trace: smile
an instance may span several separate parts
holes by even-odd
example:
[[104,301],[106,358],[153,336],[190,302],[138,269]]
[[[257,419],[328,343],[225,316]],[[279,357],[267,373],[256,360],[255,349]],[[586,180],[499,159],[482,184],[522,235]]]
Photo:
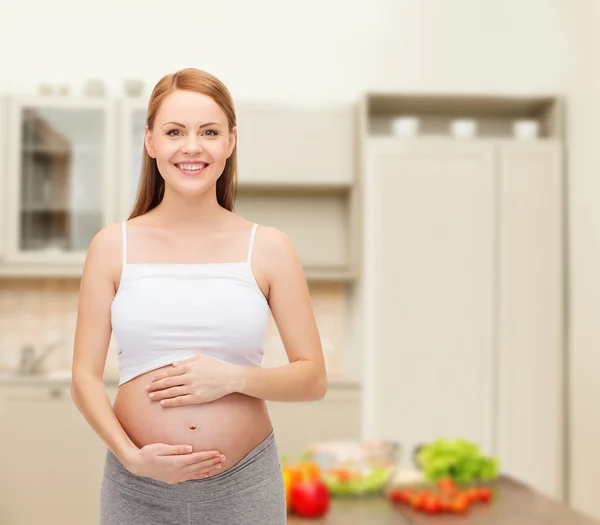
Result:
[[179,169],[179,171],[186,175],[193,175],[201,173],[208,165],[207,163],[179,163],[174,165]]

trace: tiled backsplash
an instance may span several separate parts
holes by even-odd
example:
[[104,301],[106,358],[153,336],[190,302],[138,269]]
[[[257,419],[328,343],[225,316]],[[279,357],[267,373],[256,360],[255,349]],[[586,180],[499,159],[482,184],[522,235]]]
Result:
[[[65,338],[65,346],[49,355],[42,367],[44,371],[65,370],[71,368],[74,335],[76,326],[79,279],[33,279],[0,279],[0,371],[14,370],[18,367],[21,347],[31,344],[38,351],[46,345]],[[346,320],[345,288],[343,284],[327,283],[311,284],[310,291],[321,336],[329,375],[342,375],[342,353],[345,340],[344,331]],[[287,357],[272,317],[265,338],[265,351],[264,366],[274,366],[287,363]],[[112,338],[106,365],[106,373],[116,375],[118,371],[116,342]]]

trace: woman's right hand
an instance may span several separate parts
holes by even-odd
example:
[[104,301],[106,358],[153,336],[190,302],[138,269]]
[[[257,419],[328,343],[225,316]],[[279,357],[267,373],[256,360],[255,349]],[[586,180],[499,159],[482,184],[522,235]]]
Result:
[[215,450],[209,451],[191,452],[191,445],[170,445],[161,443],[147,444],[133,453],[128,460],[125,466],[133,474],[158,480],[169,484],[173,484],[189,480],[206,478],[221,471],[221,464],[226,458]]

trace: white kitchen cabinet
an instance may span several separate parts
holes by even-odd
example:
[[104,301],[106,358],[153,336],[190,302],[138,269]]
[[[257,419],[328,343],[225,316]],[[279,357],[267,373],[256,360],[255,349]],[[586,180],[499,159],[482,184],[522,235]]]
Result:
[[[565,257],[563,172],[560,106],[554,99],[467,97],[373,95],[367,98],[361,113],[363,172],[362,188],[364,250],[361,289],[365,356],[363,434],[399,440],[407,449],[439,437],[463,437],[479,443],[484,451],[498,456],[503,471],[560,500],[565,496],[565,432],[564,263]],[[466,140],[443,137],[452,119],[466,114],[478,119],[481,136]],[[390,120],[400,114],[422,115],[421,134],[411,138],[393,137]],[[537,119],[541,126],[541,137],[530,141],[512,139],[512,122],[518,118]]]
[[144,138],[147,110],[147,102],[135,99],[120,100],[118,105],[119,113],[119,151],[118,155],[119,167],[119,184],[118,188],[119,200],[118,221],[127,220],[133,208],[137,194],[141,171],[143,154],[145,151]]
[[99,230],[115,218],[114,159],[115,140],[114,111],[112,101],[92,99],[37,97],[11,97],[8,118],[8,185],[5,203],[7,207],[6,242],[6,259],[8,264],[27,266],[81,266],[90,241]]
[[365,342],[371,350],[366,356],[365,432],[399,440],[409,448],[442,436],[468,438],[480,444],[485,452],[498,455],[504,471],[554,497],[563,497],[564,396],[563,367],[562,189],[560,143],[551,140],[520,144],[488,141],[414,140],[374,139],[368,143],[365,188]]
[[337,384],[330,384],[328,391],[324,399],[318,402],[268,402],[267,404],[276,437],[279,453],[293,461],[298,459],[311,443],[326,441],[360,440],[361,430],[361,390],[359,385],[351,382],[341,382]]
[[[106,447],[85,420],[72,401],[69,381],[60,381],[53,383],[0,383],[0,448],[3,452],[0,456],[0,524],[5,525],[92,525],[97,523],[100,492]],[[360,388],[355,383],[339,382],[330,386],[324,400],[313,403],[268,403],[280,454],[296,460],[310,443],[333,440],[356,439],[360,434]],[[116,383],[106,385],[110,403],[114,401],[117,389]]]
[[236,104],[238,131],[238,152],[239,166],[238,173],[240,184],[275,184],[301,186],[351,186],[355,178],[355,149],[356,133],[354,105],[326,106],[311,106],[275,104],[242,101]]
[[507,142],[499,144],[497,169],[499,174],[498,205],[499,220],[498,239],[499,250],[497,312],[498,375],[497,453],[503,460],[505,471],[532,484],[552,496],[561,496],[564,491],[563,461],[566,419],[564,415],[564,284],[563,181],[561,145],[556,139],[529,143]]
[[[0,448],[3,452],[0,456],[0,492],[2,496],[0,507],[0,522],[4,525],[91,525],[97,522],[99,494],[106,447],[89,426],[72,401],[69,382],[58,382],[54,384],[9,384],[0,386]],[[107,388],[111,403],[117,387],[111,386]]]
[[478,442],[488,451],[493,450],[494,383],[493,379],[495,246],[494,242],[496,183],[493,144],[456,143],[448,140],[406,141],[375,139],[368,142],[364,185],[365,205],[365,299],[363,310],[365,316],[366,380],[365,384],[366,432],[370,435],[399,441],[408,452],[417,445],[443,435],[464,437]]

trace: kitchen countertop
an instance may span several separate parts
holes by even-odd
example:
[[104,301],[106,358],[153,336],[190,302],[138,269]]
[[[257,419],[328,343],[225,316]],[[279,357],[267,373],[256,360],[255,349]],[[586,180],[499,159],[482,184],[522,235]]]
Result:
[[390,503],[382,497],[357,498],[347,499],[341,498],[332,500],[330,511],[323,518],[308,520],[290,514],[287,521],[288,525],[305,525],[309,523],[319,525],[468,525],[600,525],[600,520],[596,520],[575,511],[559,501],[547,497],[530,487],[507,476],[501,476],[493,485],[495,493],[493,502],[486,504],[476,504],[464,515],[443,514],[437,515],[429,515],[409,509],[406,505]]
[[[71,379],[71,371],[57,371],[35,375],[19,375],[14,373],[4,372],[0,372],[0,385],[5,384],[16,385],[20,384],[33,385],[52,385],[70,383]],[[335,377],[329,379],[329,388],[336,389],[360,389],[360,383],[346,378]],[[111,373],[104,376],[104,383],[108,385],[118,385],[119,377]]]

